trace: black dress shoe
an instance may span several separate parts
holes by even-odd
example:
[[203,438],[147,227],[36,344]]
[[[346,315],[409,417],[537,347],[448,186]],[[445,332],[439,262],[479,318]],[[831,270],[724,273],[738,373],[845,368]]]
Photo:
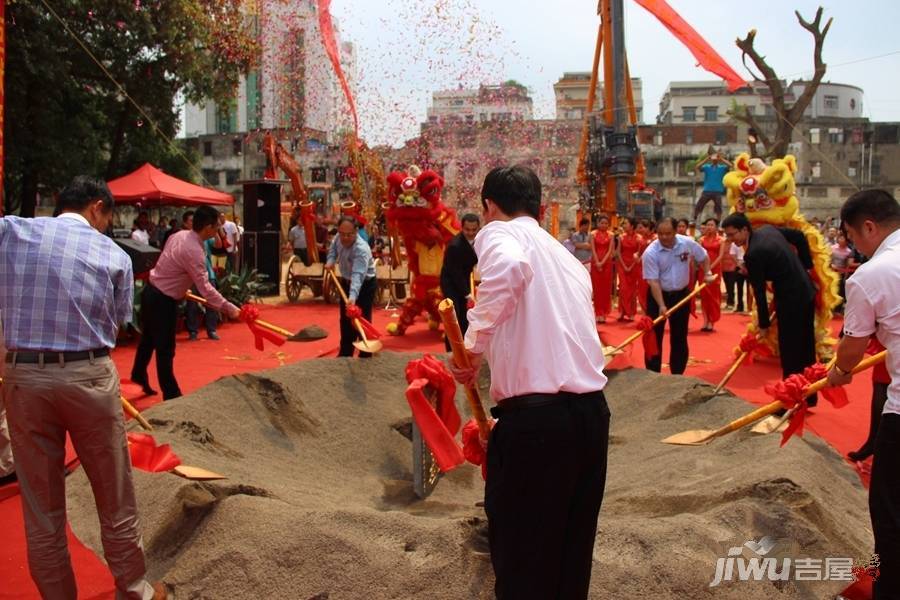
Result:
[[141,386],[142,392],[145,396],[149,396],[156,395],[158,392],[150,386],[148,382],[144,381],[137,380],[132,377],[132,382]]

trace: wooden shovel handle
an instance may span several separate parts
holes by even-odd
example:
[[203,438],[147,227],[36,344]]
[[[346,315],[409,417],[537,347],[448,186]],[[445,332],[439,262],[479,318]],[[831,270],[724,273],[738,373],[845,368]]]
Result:
[[[653,324],[654,326],[664,321],[672,314],[683,306],[705,288],[708,284],[704,283],[697,287],[690,293],[665,312],[654,319]],[[621,343],[614,348],[611,353],[619,351],[639,338],[645,333],[651,330],[640,330],[634,333]]]
[[[288,338],[294,335],[293,333],[285,329],[271,323],[258,319],[255,322],[258,326]],[[204,305],[208,305],[208,301],[204,298],[196,295],[191,292],[187,292],[185,296],[187,299]]]
[[139,423],[142,428],[148,431],[152,431],[153,427],[143,416],[124,396],[119,396],[124,410]]
[[[326,269],[326,271],[331,277],[340,295],[344,302],[345,306],[350,304],[349,299],[344,290],[337,277],[332,270]],[[358,319],[353,318],[353,324],[360,334],[367,346],[369,343],[362,326]]]
[[[439,303],[438,310],[442,320],[445,332],[452,349],[454,363],[460,368],[467,368],[471,366],[466,352],[462,335],[455,312],[453,300],[445,299]],[[490,432],[490,426],[477,387],[474,383],[466,385],[465,390],[470,409],[478,425],[481,437],[486,440]]]
[[[776,400],[732,422],[717,430],[711,437],[717,437],[737,430],[761,418],[769,415],[785,407],[781,401]],[[862,360],[852,369],[852,373],[856,374],[869,368],[876,364],[885,360],[887,350],[868,357]],[[827,377],[819,380],[809,386],[806,391],[807,397],[819,391],[828,386],[828,382]]]
[[[723,378],[716,387],[712,395],[717,395],[724,387],[745,359],[749,352],[743,350],[728,370]],[[770,322],[774,323],[776,317],[774,313],[770,316]]]

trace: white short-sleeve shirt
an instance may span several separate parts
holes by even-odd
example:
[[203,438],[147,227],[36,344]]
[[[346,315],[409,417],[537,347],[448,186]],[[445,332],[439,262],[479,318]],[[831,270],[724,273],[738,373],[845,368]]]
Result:
[[844,320],[844,334],[851,337],[866,338],[874,333],[883,346],[888,350],[887,365],[891,380],[884,412],[900,414],[900,228],[883,241],[869,261],[860,266],[846,282],[846,304]]

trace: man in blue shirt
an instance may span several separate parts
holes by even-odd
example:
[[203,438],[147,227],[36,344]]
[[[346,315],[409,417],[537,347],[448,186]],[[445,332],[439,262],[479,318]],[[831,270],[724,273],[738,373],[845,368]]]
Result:
[[[348,297],[351,306],[357,306],[361,311],[364,318],[371,321],[376,285],[374,258],[368,243],[359,235],[357,223],[352,217],[342,216],[337,223],[338,236],[329,247],[325,268],[333,271],[336,263],[340,267],[340,283]],[[353,356],[354,347],[352,343],[358,339],[358,333],[347,313],[347,306],[341,298],[340,307],[341,314],[340,319],[341,335],[339,357],[348,357]],[[360,352],[358,357],[363,358],[370,357],[372,353]]]
[[[643,278],[648,282],[647,315],[653,320],[690,293],[691,257],[702,268],[707,283],[715,280],[715,276],[710,272],[710,261],[705,249],[690,237],[676,234],[677,221],[671,217],[661,220],[657,227],[657,238],[643,254]],[[672,374],[683,374],[687,364],[689,351],[687,337],[690,310],[687,303],[668,318],[670,330],[670,370]],[[659,353],[654,357],[645,357],[645,368],[660,373],[662,360],[662,343],[666,326],[664,321],[654,327]]]
[[152,587],[145,577],[145,563],[120,396],[119,376],[110,355],[120,324],[132,319],[133,273],[130,259],[111,239],[103,235],[111,220],[114,201],[105,182],[77,176],[59,195],[56,218],[23,219],[15,217],[0,218],[0,307],[6,348],[4,383],[0,390],[8,416],[10,435],[20,487],[31,577],[43,598],[77,598],[77,589],[66,542],[65,446],[68,433],[92,486],[100,524],[104,556],[115,581],[116,597],[134,600],[166,597],[162,584]]
[[732,163],[725,159],[720,154],[712,153],[701,161],[697,166],[703,173],[704,177],[703,190],[694,208],[693,219],[697,220],[707,203],[713,201],[716,220],[720,222],[722,215],[722,197],[725,192],[723,180],[726,173],[733,167]]

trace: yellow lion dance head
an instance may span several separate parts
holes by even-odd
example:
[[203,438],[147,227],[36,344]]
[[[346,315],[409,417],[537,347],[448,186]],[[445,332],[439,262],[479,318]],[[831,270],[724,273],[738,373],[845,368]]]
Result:
[[[834,341],[830,333],[831,310],[841,302],[838,293],[839,276],[830,268],[830,251],[818,230],[807,222],[799,210],[799,204],[796,194],[796,184],[797,160],[792,154],[775,160],[768,166],[762,159],[752,158],[746,153],[742,153],[736,159],[733,170],[726,174],[723,180],[726,190],[727,199],[731,212],[743,212],[754,226],[768,224],[778,227],[788,227],[802,231],[807,239],[813,260],[813,271],[811,275],[817,288],[816,307],[816,321],[817,353],[823,357],[830,356]],[[774,335],[769,344],[773,350],[778,350]]]

